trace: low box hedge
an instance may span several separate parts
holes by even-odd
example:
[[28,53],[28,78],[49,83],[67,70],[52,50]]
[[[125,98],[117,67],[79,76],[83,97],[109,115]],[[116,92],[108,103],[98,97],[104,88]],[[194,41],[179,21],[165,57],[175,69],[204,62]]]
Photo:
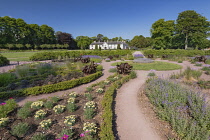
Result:
[[60,82],[59,83],[47,85],[41,86],[32,87],[19,90],[10,91],[6,92],[0,92],[0,98],[3,99],[13,97],[18,97],[22,96],[35,95],[47,93],[50,93],[63,90],[69,89],[82,84],[88,83],[102,76],[102,72],[100,71],[93,74],[87,76],[72,80]]
[[103,110],[102,115],[102,123],[100,127],[100,131],[101,130],[99,135],[101,140],[114,140],[115,138],[113,130],[113,114],[112,105],[113,107],[114,94],[116,93],[116,89],[117,89],[123,85],[123,84],[131,79],[136,78],[136,74],[137,73],[133,72],[128,75],[114,82],[108,89],[104,94],[104,96],[102,102],[102,106]]

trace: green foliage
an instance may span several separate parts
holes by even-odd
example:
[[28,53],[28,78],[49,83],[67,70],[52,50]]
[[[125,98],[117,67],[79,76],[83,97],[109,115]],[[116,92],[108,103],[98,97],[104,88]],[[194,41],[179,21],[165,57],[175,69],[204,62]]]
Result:
[[135,71],[131,71],[130,74],[129,74],[131,79],[133,79],[137,77],[137,73]]
[[52,109],[54,105],[52,101],[48,101],[44,103],[44,107],[49,108],[47,109]]
[[134,36],[133,38],[129,43],[130,46],[140,48],[146,48],[152,45],[152,39],[149,37],[145,37],[142,35],[138,35],[140,36]]
[[63,90],[69,89],[82,84],[88,83],[96,79],[102,75],[102,72],[100,71],[93,74],[91,74],[85,77],[83,77],[76,79],[71,80],[49,85],[39,86],[27,88],[21,90],[17,90],[6,92],[0,92],[0,98],[7,98],[13,96],[17,96],[15,97],[21,96],[36,95],[46,93],[50,93]]
[[96,109],[88,108],[84,110],[84,115],[85,119],[92,119],[95,115],[95,110]]
[[53,103],[57,103],[60,99],[58,96],[54,96],[50,98]]
[[62,129],[62,130],[58,136],[60,138],[64,136],[64,134],[69,136],[69,138],[73,138],[71,137],[75,134],[74,133],[73,129]]
[[39,134],[35,134],[31,139],[32,140],[46,140],[46,136],[44,134],[40,133]]
[[196,83],[202,88],[206,89],[210,89],[210,81],[203,81],[201,80]]
[[[99,136],[101,140],[113,140],[115,139],[112,127],[113,127],[113,123],[112,125],[113,119],[112,105],[113,103],[113,96],[116,92],[116,89],[120,87],[123,84],[128,81],[129,81],[130,78],[134,76],[132,76],[128,75],[116,81],[108,88],[104,94],[104,97],[102,101],[102,106],[103,110],[102,117],[103,121],[100,127],[101,132],[100,130]],[[109,80],[114,77],[112,76],[107,79]],[[115,74],[114,76],[116,76]]]
[[11,81],[15,79],[15,78],[14,74],[10,73],[1,73],[0,76],[0,87],[2,87],[7,86],[10,82],[11,84]]
[[70,112],[72,112],[76,111],[77,107],[75,103],[68,103],[66,107],[68,108],[66,109]]
[[161,49],[170,48],[172,45],[172,38],[174,34],[175,29],[175,25],[174,20],[172,20],[164,21],[164,19],[160,19],[151,25],[153,26],[152,27],[151,32],[154,45],[153,46],[157,49]]
[[84,94],[86,98],[90,101],[94,100],[93,99],[92,94],[88,92]]
[[[165,62],[156,61],[152,63],[139,63],[127,62],[131,65],[132,65],[134,70],[149,70],[154,69],[158,71],[171,70],[180,69],[183,67],[181,66],[176,64]],[[113,63],[110,65],[115,66],[117,64],[119,64],[119,62],[115,63]]]
[[0,105],[0,118],[4,118],[8,116],[6,115],[11,112],[18,106],[15,100],[13,99],[9,99],[2,105]]
[[17,113],[17,116],[20,118],[24,119],[28,118],[31,114],[31,112],[30,108],[24,107],[23,107],[19,109]]
[[51,52],[53,51],[47,52],[39,52],[30,57],[30,60],[35,61],[48,60],[57,59],[59,55],[60,56],[63,57],[68,56],[69,58],[78,57],[82,54],[83,55],[90,55],[107,56],[111,56],[118,55],[123,56],[129,54],[130,54],[131,56],[132,52],[131,50],[107,50],[99,51],[95,50],[93,51],[63,51]]
[[193,57],[197,55],[208,55],[208,51],[198,50],[186,50],[178,49],[174,50],[176,49],[171,49],[161,50],[147,49],[149,50],[144,50],[143,52],[146,57],[149,54],[153,54],[155,58],[156,57],[162,57],[162,55],[175,56],[179,56],[183,57],[184,56],[189,57]]
[[169,81],[163,79],[155,78],[156,79],[152,79],[147,83],[145,91],[151,103],[157,108],[155,109],[159,117],[164,120],[169,122],[174,130],[176,131],[180,138],[181,139],[199,139],[206,140],[208,139],[210,135],[209,131],[210,129],[209,125],[210,123],[209,119],[210,115],[209,107],[210,109],[210,107],[205,100],[205,98],[201,93],[184,88],[179,84],[173,83]]
[[29,129],[29,125],[26,123],[20,123],[12,127],[11,132],[11,134],[16,136],[20,138],[20,137],[24,137],[24,136],[27,132]]
[[0,66],[10,65],[9,64],[10,62],[7,58],[0,54]]
[[180,75],[182,75],[188,80],[190,80],[191,78],[200,79],[198,78],[202,75],[202,71],[196,70],[194,70],[189,67],[187,67],[187,69]]
[[118,71],[117,70],[116,68],[110,68],[109,71],[110,73],[114,73]]
[[178,17],[176,21],[177,22],[176,26],[177,32],[178,35],[183,37],[185,41],[184,43],[185,49],[187,49],[189,44],[195,48],[202,48],[201,44],[202,44],[204,39],[206,39],[210,24],[206,17],[205,17],[200,14],[196,13],[196,11],[192,10],[187,10],[180,13],[179,13]]

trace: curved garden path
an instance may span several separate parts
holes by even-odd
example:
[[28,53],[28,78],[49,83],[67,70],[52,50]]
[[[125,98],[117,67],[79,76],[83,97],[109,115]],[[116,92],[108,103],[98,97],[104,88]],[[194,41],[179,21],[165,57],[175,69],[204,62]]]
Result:
[[[137,78],[131,80],[123,85],[118,91],[115,99],[116,105],[115,105],[116,127],[116,135],[117,139],[124,140],[157,140],[168,139],[164,136],[160,133],[156,128],[155,129],[153,123],[150,118],[146,115],[145,115],[143,106],[140,103],[138,99],[139,90],[145,82],[147,78],[149,71],[145,71],[139,70],[135,72],[137,72]],[[98,79],[94,81],[87,84],[84,84],[68,90],[56,92],[55,93],[38,95],[39,96],[33,96],[18,98],[16,99],[19,105],[23,105],[25,102],[30,101],[35,101],[39,99],[46,98],[54,96],[61,96],[66,92],[76,91],[76,92],[80,93],[84,93],[85,89],[92,84],[98,82],[99,82],[104,79],[113,74],[108,72],[111,64],[113,62],[104,62],[104,61],[100,64],[102,65],[104,69],[103,71],[104,75]],[[171,71],[156,71],[156,75],[162,77],[162,78],[166,78],[172,74],[173,73],[177,73],[181,71],[179,70],[173,70]],[[182,65],[184,70],[188,66],[199,69],[200,67],[193,66],[193,65],[186,61],[182,63],[171,62],[169,63],[174,63]],[[9,69],[14,68],[14,66],[8,66],[6,70],[3,71],[6,71]],[[168,62],[168,60],[156,60],[159,61],[163,61]],[[2,67],[1,66],[0,69],[0,73],[2,69]],[[203,78],[207,78],[204,75]]]
[[[131,80],[123,85],[118,91],[116,97],[116,103],[115,107],[117,131],[117,138],[121,140],[163,140],[167,139],[167,137],[159,131],[163,131],[162,130],[158,130],[153,123],[154,123],[150,117],[154,117],[153,116],[149,116],[145,114],[144,105],[141,104],[139,100],[139,93],[140,89],[144,84],[147,78],[149,71],[138,70],[137,73],[137,78]],[[164,78],[168,78],[171,74],[180,72],[180,70],[172,70],[170,71],[157,71],[155,72],[158,77]],[[182,70],[186,69],[189,65],[192,68],[196,69],[200,69],[202,67],[197,67],[190,63],[191,62],[184,61],[183,63],[179,63],[166,60],[156,60],[159,61],[163,61],[178,64],[183,66]],[[206,79],[205,75],[202,77]],[[210,80],[210,77],[206,77],[209,78]]]

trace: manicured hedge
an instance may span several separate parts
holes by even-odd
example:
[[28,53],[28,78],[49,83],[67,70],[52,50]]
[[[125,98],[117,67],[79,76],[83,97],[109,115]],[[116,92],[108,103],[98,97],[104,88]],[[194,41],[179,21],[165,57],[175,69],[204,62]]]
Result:
[[65,81],[58,83],[49,85],[39,86],[17,90],[6,92],[0,92],[0,98],[2,99],[6,98],[22,96],[35,95],[47,93],[50,93],[63,90],[69,89],[82,84],[91,82],[92,81],[96,79],[101,76],[102,76],[102,72],[101,71],[90,75],[76,79],[67,81]]
[[153,54],[155,57],[165,55],[177,56],[181,56],[192,57],[198,55],[210,55],[210,51],[196,50],[190,50],[176,49],[177,50],[173,49],[161,50],[155,50],[152,49],[148,50],[144,50],[143,52],[146,57],[149,54]]
[[57,59],[59,55],[62,58],[66,58],[66,57],[70,58],[77,57],[83,55],[93,55],[104,56],[121,55],[121,56],[123,55],[132,54],[132,51],[130,50],[107,50],[99,51],[95,50],[91,51],[92,50],[88,50],[84,51],[59,51],[55,52],[51,51],[45,52],[39,52],[30,57],[30,60],[35,61],[48,60]]
[[0,66],[10,65],[9,64],[10,62],[7,58],[0,54]]
[[114,82],[104,94],[104,96],[102,102],[102,109],[103,107],[102,118],[103,120],[100,128],[101,130],[99,135],[101,140],[114,140],[115,138],[113,130],[113,114],[112,105],[113,107],[114,94],[116,93],[116,89],[118,89],[123,84],[131,79],[136,78],[136,76],[135,72],[132,72],[131,74],[124,77]]

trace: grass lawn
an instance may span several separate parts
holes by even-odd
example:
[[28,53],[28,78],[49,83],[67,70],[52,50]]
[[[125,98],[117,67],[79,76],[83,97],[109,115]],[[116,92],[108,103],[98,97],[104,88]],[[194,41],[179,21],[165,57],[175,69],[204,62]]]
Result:
[[1,53],[2,55],[6,57],[11,61],[29,61],[29,57],[38,52],[8,52],[6,53]]
[[[183,67],[181,66],[180,65],[166,62],[162,62],[156,61],[152,63],[135,63],[131,61],[126,62],[132,65],[134,70],[149,70],[153,69],[159,71],[173,70],[180,69]],[[112,66],[114,66],[121,63],[126,63],[124,62],[115,62],[117,63],[112,63]]]

